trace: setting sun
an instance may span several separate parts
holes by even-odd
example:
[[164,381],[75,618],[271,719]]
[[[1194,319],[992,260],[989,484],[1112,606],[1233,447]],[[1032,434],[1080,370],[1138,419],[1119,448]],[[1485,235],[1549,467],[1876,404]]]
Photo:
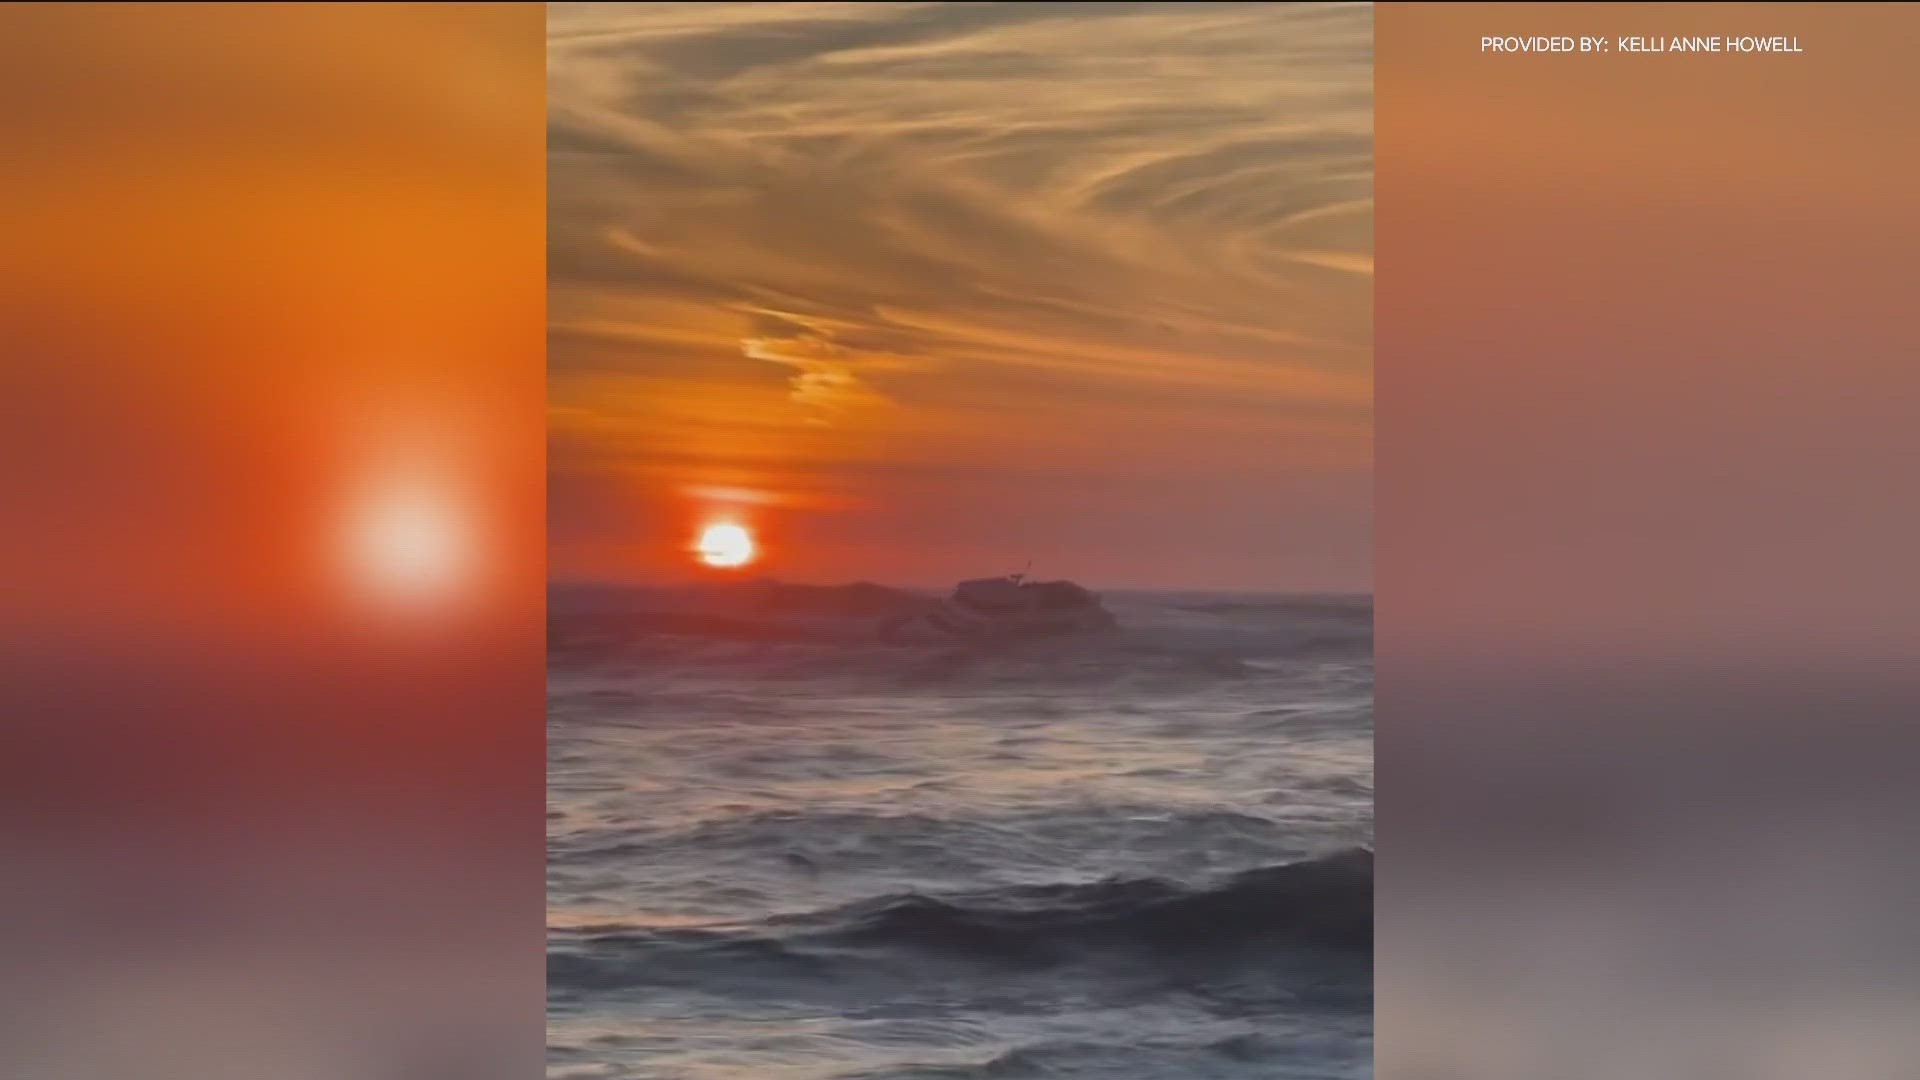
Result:
[[750,533],[744,527],[734,524],[712,524],[704,529],[694,547],[701,561],[710,566],[722,568],[740,567],[752,561],[756,553],[756,546]]

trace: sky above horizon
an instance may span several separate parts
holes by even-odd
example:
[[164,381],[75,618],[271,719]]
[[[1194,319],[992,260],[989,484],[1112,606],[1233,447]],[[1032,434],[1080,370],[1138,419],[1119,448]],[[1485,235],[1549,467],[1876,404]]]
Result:
[[763,553],[751,572],[792,580],[932,584],[1022,568],[1102,587],[1368,590],[1372,580],[1372,10],[1365,5],[911,4],[553,4],[549,17],[549,575],[556,580],[682,580],[697,573],[687,547],[702,524],[729,519],[753,529]]

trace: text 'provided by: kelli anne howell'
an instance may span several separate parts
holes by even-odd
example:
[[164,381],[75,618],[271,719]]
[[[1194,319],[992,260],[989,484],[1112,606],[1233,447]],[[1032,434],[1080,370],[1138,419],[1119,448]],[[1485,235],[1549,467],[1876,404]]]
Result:
[[1797,54],[1804,51],[1797,36],[1755,36],[1751,35],[1713,36],[1692,35],[1678,36],[1611,36],[1601,37],[1554,35],[1530,36],[1482,36],[1480,49],[1481,53],[1626,55],[1643,54]]

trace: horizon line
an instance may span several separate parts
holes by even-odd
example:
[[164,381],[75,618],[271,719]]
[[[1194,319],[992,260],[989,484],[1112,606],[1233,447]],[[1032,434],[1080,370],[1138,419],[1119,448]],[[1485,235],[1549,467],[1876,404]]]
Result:
[[[826,588],[867,585],[911,591],[951,589],[955,583],[914,582],[906,583],[858,579],[824,581],[777,578],[769,575],[756,575],[730,580],[658,580],[587,578],[546,578],[546,588],[622,588],[647,589],[738,586],[756,584],[771,584]],[[1207,593],[1346,597],[1373,597],[1373,588],[1298,585],[1288,586],[1213,585],[1175,586],[1171,585],[1099,584],[1087,587],[1112,592],[1159,593]]]

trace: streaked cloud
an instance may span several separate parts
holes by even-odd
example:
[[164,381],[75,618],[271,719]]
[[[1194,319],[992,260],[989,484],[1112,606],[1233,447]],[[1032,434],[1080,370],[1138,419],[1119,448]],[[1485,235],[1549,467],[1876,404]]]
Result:
[[[693,488],[797,492],[789,502],[878,507],[863,523],[878,544],[954,532],[971,475],[1032,496],[1036,516],[1055,512],[1057,483],[1217,486],[1182,478],[1197,470],[1236,470],[1275,500],[1269,508],[1227,507],[1214,529],[1277,528],[1336,503],[1357,551],[1364,549],[1370,440],[1372,239],[1371,10],[1354,4],[554,4],[550,17],[550,354],[556,488],[645,505],[635,529],[671,529],[672,494]],[[567,543],[566,520],[609,517],[556,511],[556,553]],[[837,562],[822,549],[798,569],[826,575]],[[1260,537],[1249,536],[1244,567],[1258,564]],[[910,522],[883,508],[919,506]],[[1365,563],[1341,556],[1338,577]]]

